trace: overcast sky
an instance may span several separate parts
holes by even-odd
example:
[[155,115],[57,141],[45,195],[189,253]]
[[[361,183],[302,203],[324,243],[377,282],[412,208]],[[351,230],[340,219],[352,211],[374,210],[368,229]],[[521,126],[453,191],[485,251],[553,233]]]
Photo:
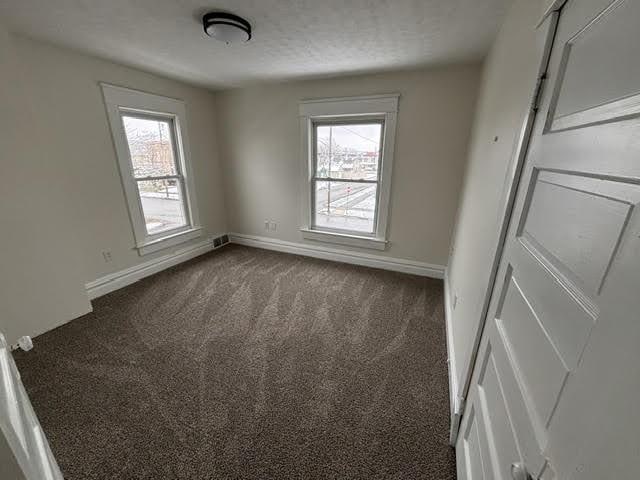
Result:
[[381,126],[378,124],[370,124],[368,125],[355,125],[341,126],[337,125],[331,126],[322,126],[318,127],[318,135],[319,139],[325,139],[328,144],[329,130],[332,129],[333,140],[334,144],[344,147],[366,152],[377,151],[379,143],[381,131]]

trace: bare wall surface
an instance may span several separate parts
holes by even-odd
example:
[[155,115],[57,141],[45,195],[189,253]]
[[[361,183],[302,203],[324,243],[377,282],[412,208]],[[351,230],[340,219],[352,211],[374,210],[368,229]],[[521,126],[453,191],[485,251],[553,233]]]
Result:
[[485,63],[479,100],[475,119],[467,169],[448,272],[450,303],[454,307],[451,320],[456,385],[461,385],[469,365],[476,332],[480,325],[481,315],[502,219],[499,214],[503,209],[504,192],[511,180],[507,177],[522,126],[535,85],[537,72],[542,56],[542,44],[534,29],[549,1],[518,0],[511,8]]
[[[39,112],[57,140],[50,150],[59,166],[76,180],[72,183],[74,197],[78,200],[73,213],[83,249],[81,261],[86,280],[93,280],[105,274],[124,269],[141,262],[142,258],[134,248],[134,240],[99,81],[184,100],[187,108],[187,131],[190,141],[193,168],[201,220],[208,234],[224,232],[226,222],[215,135],[215,114],[212,94],[208,91],[104,61],[81,55],[33,41],[21,39],[18,43],[18,50],[29,80],[28,89],[39,106]],[[112,250],[113,263],[105,264],[101,251]]]
[[[480,74],[479,65],[465,65],[426,70],[274,84],[226,91],[216,94],[219,117],[218,128],[225,178],[226,197],[231,231],[242,234],[271,237],[287,241],[318,244],[302,238],[299,229],[302,224],[300,203],[302,190],[300,170],[305,160],[301,153],[297,102],[304,99],[395,93],[401,93],[399,108],[391,197],[389,231],[390,247],[385,251],[362,250],[368,253],[441,265],[446,263],[464,167]],[[264,220],[277,222],[277,231],[265,231]]]
[[0,118],[0,177],[2,181],[0,189],[0,329],[11,344],[20,336],[37,334],[89,311],[90,306],[84,290],[82,268],[76,256],[82,245],[71,229],[69,213],[77,201],[70,193],[73,178],[62,168],[53,152],[55,141],[47,121],[40,115],[41,107],[27,87],[28,73],[24,69],[13,39],[6,31],[0,29],[0,102],[2,114]]
[[16,457],[15,457],[6,437],[2,430],[0,430],[0,478],[8,480],[27,480],[20,466]]
[[[107,274],[125,269],[184,246],[140,257],[136,249],[99,82],[105,82],[180,99],[186,102],[188,131],[200,216],[206,236],[227,231],[222,182],[215,135],[216,117],[212,92],[112,63],[82,55],[18,36],[4,34],[2,50],[9,50],[13,58],[10,68],[2,67],[3,77],[0,82],[5,98],[1,106],[12,105],[19,121],[3,115],[8,124],[2,131],[17,146],[7,145],[3,137],[2,148],[12,148],[2,158],[3,178],[12,180],[2,185],[3,215],[11,216],[12,223],[3,222],[3,243],[10,242],[2,252],[3,270],[2,293],[7,295],[7,302],[3,302],[2,328],[11,342],[19,335],[40,333],[90,310],[83,284]],[[113,261],[106,263],[101,252],[109,250],[112,254]],[[17,76],[19,71],[20,79],[13,80],[5,77],[5,72]],[[24,277],[24,285],[14,279]]]

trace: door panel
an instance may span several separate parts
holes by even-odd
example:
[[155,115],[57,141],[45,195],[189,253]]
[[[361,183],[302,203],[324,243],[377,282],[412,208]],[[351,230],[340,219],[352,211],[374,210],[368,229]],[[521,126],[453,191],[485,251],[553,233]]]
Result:
[[532,245],[524,240],[516,245],[512,254],[518,258],[516,262],[527,275],[519,277],[519,282],[523,291],[527,291],[527,300],[557,352],[567,369],[574,369],[577,365],[596,318],[592,315],[593,303],[580,297],[580,292],[571,289],[569,283],[561,279],[554,270],[547,265]]
[[640,450],[636,432],[640,431],[636,402],[640,395],[640,347],[640,125],[640,2],[635,0],[568,0],[561,13],[548,72],[550,88],[544,93],[524,166],[462,422],[462,432],[469,432],[470,412],[482,412],[484,421],[474,421],[475,442],[489,442],[489,446],[474,446],[477,452],[489,451],[495,478],[511,478],[510,465],[520,461],[534,479],[634,479],[640,477]]
[[479,377],[478,388],[478,400],[480,404],[488,439],[491,445],[488,449],[490,453],[492,464],[492,468],[495,473],[494,478],[498,480],[508,480],[510,477],[509,464],[520,458],[517,446],[517,442],[507,409],[506,400],[501,387],[491,349],[487,348],[485,356]]
[[[598,17],[564,45],[563,60],[557,83],[558,96],[551,114],[554,125],[552,129],[574,128],[592,123],[619,100],[638,94],[640,82],[640,63],[628,61],[638,55],[637,44],[627,41],[634,36],[640,24],[640,3],[629,0],[625,2],[614,2],[606,14]],[[609,119],[617,118],[611,115]]]
[[[519,456],[512,459],[508,465],[502,463],[500,468],[510,468],[510,464],[524,461],[541,468],[545,461],[540,451],[539,446],[542,436],[538,423],[532,420],[533,407],[523,390],[523,384],[512,361],[512,357],[504,340],[504,336],[499,332],[498,323],[494,321],[488,326],[490,330],[487,336],[486,350],[490,351],[506,409],[516,442],[516,446]],[[488,391],[490,385],[485,385],[483,390]],[[479,380],[482,369],[477,372]],[[481,349],[484,355],[485,348]],[[508,459],[508,454],[503,456]],[[474,392],[474,397],[478,394]],[[495,450],[499,450],[496,445]]]
[[[522,235],[537,247],[543,257],[558,268],[559,272],[571,278],[572,282],[580,286],[584,293],[592,297],[598,294],[603,281],[625,227],[632,205],[623,199],[615,197],[615,188],[620,186],[611,181],[597,180],[574,174],[540,171],[535,173],[535,183],[532,187],[532,199],[523,217]],[[567,242],[568,237],[574,241]]]
[[500,338],[509,353],[509,361],[515,373],[523,395],[531,408],[531,419],[540,426],[546,425],[568,373],[567,369],[522,290],[512,273],[505,288],[504,300],[496,317]]
[[19,373],[11,355],[4,336],[0,332],[0,442],[5,454],[10,454],[26,480],[62,480],[63,476],[49,447],[46,437],[34,412],[26,392],[22,384]]
[[466,478],[469,480],[475,480],[492,477],[485,476],[483,461],[479,436],[478,419],[476,415],[475,409],[471,409],[469,422],[467,423],[467,427],[462,436],[465,462]]

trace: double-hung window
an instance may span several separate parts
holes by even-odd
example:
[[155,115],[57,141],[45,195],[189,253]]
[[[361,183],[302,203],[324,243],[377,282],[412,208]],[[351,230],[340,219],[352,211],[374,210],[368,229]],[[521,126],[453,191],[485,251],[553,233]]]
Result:
[[398,95],[384,95],[380,96],[306,101],[300,104],[301,125],[305,159],[304,191],[305,195],[302,232],[305,238],[368,248],[385,249],[387,242],[387,225],[394,138]]
[[190,174],[189,153],[185,132],[186,125],[184,104],[178,100],[109,85],[102,85],[123,184],[133,228],[136,245],[140,254],[150,253],[197,237],[201,232],[198,222],[195,195]]

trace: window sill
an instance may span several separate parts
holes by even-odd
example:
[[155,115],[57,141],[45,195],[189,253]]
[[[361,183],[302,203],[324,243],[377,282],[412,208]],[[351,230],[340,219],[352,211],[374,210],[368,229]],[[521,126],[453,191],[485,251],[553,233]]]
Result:
[[307,228],[301,228],[302,235],[304,239],[319,241],[329,243],[345,245],[355,247],[366,248],[378,250],[385,250],[388,242],[386,240],[378,238],[342,233],[330,232],[319,230],[315,230]]
[[137,249],[140,256],[142,256],[159,251],[163,249],[178,245],[201,236],[202,234],[202,227],[197,226],[185,231],[181,231],[177,233],[169,234],[168,236],[153,240],[136,246]]

